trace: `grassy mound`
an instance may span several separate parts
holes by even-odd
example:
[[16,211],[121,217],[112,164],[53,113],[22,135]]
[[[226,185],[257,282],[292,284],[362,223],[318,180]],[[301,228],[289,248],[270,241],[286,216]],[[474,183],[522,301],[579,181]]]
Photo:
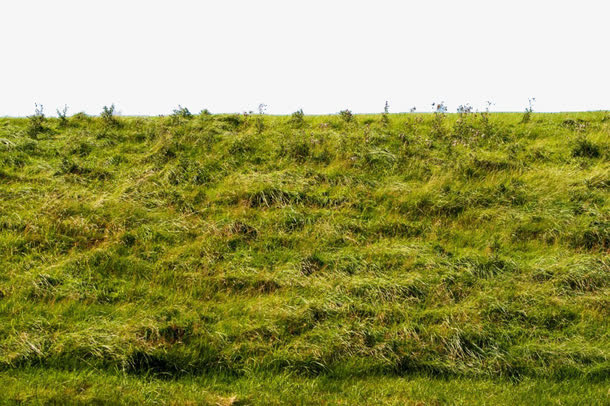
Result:
[[272,117],[268,116],[187,114],[150,118],[114,117],[111,111],[98,118],[81,114],[65,119],[0,119],[0,378],[5,388],[0,398],[17,401],[198,402],[216,404],[302,402],[426,403],[519,402],[545,403],[551,401],[597,403],[608,401],[607,385],[610,377],[610,116],[607,112],[533,115],[524,123],[520,114],[417,114]]

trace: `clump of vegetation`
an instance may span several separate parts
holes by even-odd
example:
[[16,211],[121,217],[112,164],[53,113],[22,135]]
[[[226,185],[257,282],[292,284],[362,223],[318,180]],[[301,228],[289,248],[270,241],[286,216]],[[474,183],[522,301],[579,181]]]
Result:
[[183,119],[190,119],[194,116],[193,115],[186,107],[181,107],[183,106],[179,105],[178,108],[173,110],[172,117]]
[[533,105],[536,99],[534,98],[529,98],[528,101],[529,107],[526,107],[525,111],[522,117],[521,123],[524,124],[528,123],[531,119],[531,118],[533,111]]
[[68,124],[68,120],[67,116],[68,106],[66,105],[65,104],[62,110],[56,108],[56,112],[58,116],[59,122],[60,127],[66,127]]
[[579,137],[576,142],[576,144],[572,150],[572,156],[576,157],[597,158],[601,155],[601,151],[598,146],[587,139],[583,137]]
[[188,110],[189,109],[180,105],[179,104],[178,108],[174,109],[171,115],[170,116],[171,123],[174,125],[179,125],[177,124],[183,123],[193,118],[193,114]]
[[438,103],[433,103],[432,106],[435,110],[434,115],[434,119],[432,125],[433,130],[433,134],[438,137],[439,136],[443,136],[446,134],[446,130],[444,126],[447,111],[447,107],[443,102]]
[[457,111],[458,116],[453,128],[453,133],[454,137],[464,140],[469,139],[474,136],[478,133],[478,129],[474,126],[470,119],[473,114],[473,108],[468,104],[458,106]]
[[119,123],[114,113],[115,111],[115,106],[113,103],[110,107],[106,106],[103,106],[102,112],[100,113],[100,117],[105,125],[109,127],[114,127],[118,126]]
[[389,105],[388,101],[386,101],[384,107],[384,111],[381,116],[381,121],[383,126],[386,127],[389,125]]
[[324,268],[325,264],[323,260],[319,256],[314,254],[302,260],[300,270],[304,276],[309,276],[315,273],[320,271]]
[[490,137],[489,136],[494,134],[494,129],[493,125],[490,120],[490,108],[494,103],[487,101],[487,105],[485,110],[479,113],[481,128],[484,136]]
[[562,121],[562,126],[573,130],[580,133],[584,131],[589,124],[587,121],[580,119],[566,119]]
[[72,116],[72,119],[76,121],[84,122],[88,121],[91,117],[86,114],[85,112],[78,112]]
[[382,114],[352,116],[347,122],[337,115],[315,116],[264,117],[264,135],[257,135],[256,114],[224,114],[180,119],[180,126],[172,127],[168,117],[120,117],[120,124],[107,131],[114,109],[103,119],[75,113],[65,127],[42,123],[38,130],[54,135],[30,138],[31,118],[0,118],[0,403],[199,404],[329,404],[480,403],[484,392],[486,403],[597,404],[607,398],[610,339],[607,332],[610,289],[610,203],[607,153],[610,149],[608,112],[537,114],[524,129],[521,113],[477,113],[466,104],[449,114],[443,104],[435,113],[392,114],[386,127]]
[[469,114],[472,114],[473,112],[473,107],[468,104],[464,104],[466,105],[462,105],[458,106],[457,111],[459,117],[463,117]]
[[258,107],[258,114],[256,118],[255,123],[256,129],[258,134],[260,134],[264,131],[265,127],[265,124],[264,117],[267,106],[266,104],[260,103]]
[[303,127],[305,124],[305,116],[302,109],[300,109],[291,114],[290,122],[294,127],[299,128]]
[[44,114],[44,110],[42,105],[35,104],[35,110],[34,114],[28,117],[28,125],[27,132],[30,137],[35,138],[41,133],[43,133],[46,129],[44,125],[46,121],[46,118]]
[[350,109],[344,109],[346,110],[341,110],[339,113],[339,115],[343,121],[347,123],[351,123],[354,119],[354,116]]

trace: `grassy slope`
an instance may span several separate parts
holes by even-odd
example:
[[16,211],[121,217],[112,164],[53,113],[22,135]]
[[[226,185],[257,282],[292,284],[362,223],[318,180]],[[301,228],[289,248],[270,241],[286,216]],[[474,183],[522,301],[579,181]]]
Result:
[[121,118],[115,123],[88,117],[71,117],[66,127],[50,118],[42,132],[29,132],[27,119],[0,119],[0,383],[0,399],[42,401],[206,402],[230,404],[233,400],[256,403],[296,402],[439,403],[608,403],[610,352],[610,210],[610,114],[598,113],[534,114],[530,123],[520,124],[521,114],[448,116],[420,115],[362,116],[347,124],[337,116],[306,117],[304,124],[280,117],[198,116],[191,118]]

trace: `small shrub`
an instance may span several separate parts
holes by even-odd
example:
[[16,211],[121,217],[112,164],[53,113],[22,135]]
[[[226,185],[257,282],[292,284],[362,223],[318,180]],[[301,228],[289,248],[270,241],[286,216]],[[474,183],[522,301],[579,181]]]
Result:
[[56,109],[57,114],[59,119],[59,123],[60,127],[66,127],[68,123],[67,115],[68,107],[67,105],[64,105],[64,107],[62,110]]
[[114,126],[118,125],[118,121],[115,116],[114,113],[115,109],[115,105],[113,103],[110,107],[106,106],[103,106],[103,109],[100,115],[101,118],[104,124],[108,126]]
[[171,116],[172,118],[177,119],[189,119],[193,117],[193,114],[185,107],[181,107],[183,106],[179,105],[178,108],[173,110],[173,114]]
[[347,123],[348,123],[352,122],[354,117],[352,112],[348,109],[346,109],[339,112],[340,117]]
[[291,125],[298,128],[302,127],[305,123],[304,118],[304,114],[302,109],[300,109],[291,114],[292,115],[290,121]]
[[44,124],[46,120],[43,110],[43,105],[35,104],[35,113],[28,117],[28,127],[27,131],[30,136],[35,138],[38,134],[44,132],[45,130]]

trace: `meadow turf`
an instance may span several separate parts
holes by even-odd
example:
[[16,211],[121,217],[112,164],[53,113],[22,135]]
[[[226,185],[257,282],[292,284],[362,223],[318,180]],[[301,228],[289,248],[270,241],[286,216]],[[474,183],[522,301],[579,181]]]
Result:
[[111,111],[98,118],[79,114],[66,118],[0,118],[0,403],[301,404],[610,404],[610,112],[530,114],[500,113],[287,116],[187,114],[181,110],[168,117],[115,117]]

